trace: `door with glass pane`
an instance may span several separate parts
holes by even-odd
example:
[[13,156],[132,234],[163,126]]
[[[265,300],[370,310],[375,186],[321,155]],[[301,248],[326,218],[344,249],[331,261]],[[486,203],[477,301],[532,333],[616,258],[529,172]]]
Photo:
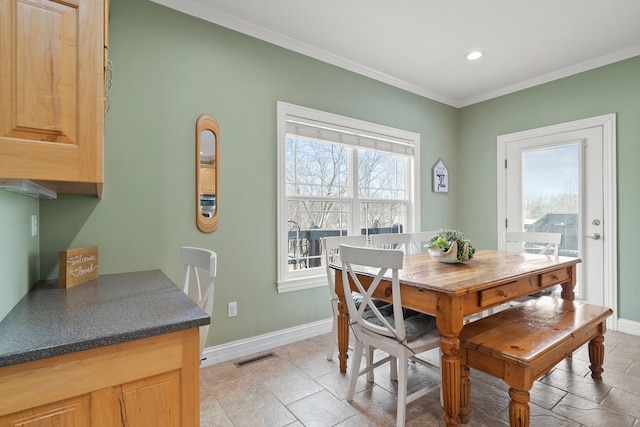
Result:
[[[604,299],[603,276],[604,248],[602,243],[603,229],[603,145],[602,130],[599,126],[585,129],[517,140],[506,144],[505,180],[506,214],[503,230],[533,232],[562,233],[559,255],[579,257],[584,261],[578,265],[577,284],[575,290],[576,298],[603,306]],[[535,253],[535,244],[525,249]]]

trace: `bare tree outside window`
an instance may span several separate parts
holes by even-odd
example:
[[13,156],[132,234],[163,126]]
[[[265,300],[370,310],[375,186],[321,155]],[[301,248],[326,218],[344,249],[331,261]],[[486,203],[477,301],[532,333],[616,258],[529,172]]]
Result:
[[[370,150],[287,134],[286,147],[286,183],[290,249],[290,269],[296,269],[316,267],[320,265],[319,238],[329,235],[347,235],[354,229],[363,234],[386,232],[402,232],[402,224],[406,223],[406,156]],[[359,210],[358,224],[351,224],[353,209]],[[357,169],[352,171],[350,160],[357,155]],[[358,193],[356,206],[352,192]]]

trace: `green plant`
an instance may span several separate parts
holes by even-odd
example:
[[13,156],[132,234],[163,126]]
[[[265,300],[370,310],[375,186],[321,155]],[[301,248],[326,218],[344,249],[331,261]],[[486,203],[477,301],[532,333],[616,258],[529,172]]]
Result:
[[471,244],[470,240],[466,239],[461,231],[453,230],[439,230],[435,237],[429,242],[430,245],[437,244],[439,248],[445,252],[449,250],[453,242],[457,242],[457,259],[460,261],[464,261],[464,257],[463,253],[465,244],[468,244],[468,257],[471,259],[476,250]]

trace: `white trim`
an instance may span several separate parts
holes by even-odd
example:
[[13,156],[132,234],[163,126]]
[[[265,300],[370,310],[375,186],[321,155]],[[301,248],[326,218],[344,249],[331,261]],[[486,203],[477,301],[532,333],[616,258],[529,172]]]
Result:
[[[635,335],[640,336],[640,322],[623,319],[618,319],[617,322],[618,327],[616,331]],[[606,339],[606,333],[605,336]]]
[[[503,190],[506,186],[506,172],[504,168],[504,161],[506,157],[506,144],[510,142],[600,126],[603,132],[603,162],[604,166],[603,175],[603,233],[605,237],[603,240],[605,257],[604,262],[604,278],[605,284],[604,305],[613,309],[614,313],[617,313],[618,290],[617,269],[617,211],[616,150],[616,113],[603,115],[504,135],[497,136],[497,191],[498,201],[497,230],[504,230],[504,225],[506,209],[506,194],[503,194]],[[607,321],[607,327],[613,330],[617,330],[618,317],[612,316]],[[504,249],[502,239],[498,238],[498,249]]]
[[284,293],[320,287],[328,285],[328,280],[326,274],[323,268],[323,275],[319,276],[307,276],[299,278],[290,279],[282,281],[278,281],[277,284],[278,293]]
[[[323,286],[327,285],[326,274],[309,270],[289,271],[286,261],[287,235],[286,237],[287,224],[286,163],[286,148],[283,143],[286,139],[288,119],[295,116],[302,124],[311,121],[340,129],[346,129],[367,135],[385,138],[389,142],[412,147],[412,156],[407,156],[409,165],[407,186],[409,190],[407,195],[406,232],[416,231],[420,229],[421,196],[420,191],[420,134],[415,132],[392,127],[284,102],[277,100],[277,228],[277,277],[276,284],[278,293],[283,293]],[[352,191],[353,196],[357,198],[357,191]],[[352,215],[357,215],[359,211],[351,211]],[[398,154],[392,151],[387,151],[392,154]]]
[[460,108],[509,94],[574,75],[600,67],[634,57],[640,55],[640,44],[629,48],[618,51],[605,55],[577,64],[523,81],[475,96],[464,99],[458,102],[457,105],[451,104],[449,105]]
[[300,41],[263,27],[220,11],[208,5],[192,0],[151,0],[151,1],[184,13],[230,29],[266,42],[318,60],[410,92],[452,106],[458,106],[459,100],[442,94],[438,92],[382,72],[349,59]]
[[235,341],[217,346],[205,348],[202,355],[204,359],[201,363],[201,367],[205,367],[272,349],[278,347],[331,332],[332,328],[333,318],[327,319],[306,324],[245,339]]
[[640,44],[587,61],[489,92],[463,99],[455,98],[431,89],[382,72],[349,59],[308,44],[222,12],[209,5],[193,0],[151,0],[152,2],[233,30],[298,53],[344,69],[409,92],[453,107],[460,108],[532,87],[640,55]]
[[[274,332],[232,342],[216,346],[205,348],[202,356],[206,359],[201,362],[201,368],[211,366],[216,364],[261,352],[271,350],[278,347],[331,332],[332,328],[332,317],[324,320],[314,322]],[[640,336],[640,322],[623,319],[618,319],[617,323],[618,327],[617,331]]]

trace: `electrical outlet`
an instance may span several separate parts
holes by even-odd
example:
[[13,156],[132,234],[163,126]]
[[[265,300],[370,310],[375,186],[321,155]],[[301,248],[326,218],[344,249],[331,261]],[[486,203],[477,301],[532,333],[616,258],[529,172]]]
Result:
[[229,302],[228,305],[228,317],[236,317],[237,315],[237,302]]
[[38,232],[38,216],[36,215],[31,215],[31,233],[32,237],[33,237],[37,236]]

